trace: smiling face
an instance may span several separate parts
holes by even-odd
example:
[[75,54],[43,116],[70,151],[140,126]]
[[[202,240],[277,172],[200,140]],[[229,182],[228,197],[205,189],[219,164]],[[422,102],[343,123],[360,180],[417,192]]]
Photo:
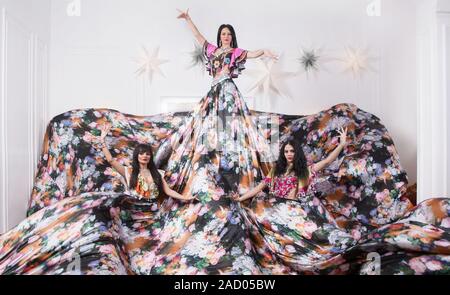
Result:
[[229,30],[230,29],[226,27],[222,29],[220,35],[220,39],[222,43],[222,47],[231,47],[232,37],[233,37],[231,31]]
[[293,146],[288,144],[287,144],[284,149],[284,155],[288,164],[292,164],[295,158],[295,151]]

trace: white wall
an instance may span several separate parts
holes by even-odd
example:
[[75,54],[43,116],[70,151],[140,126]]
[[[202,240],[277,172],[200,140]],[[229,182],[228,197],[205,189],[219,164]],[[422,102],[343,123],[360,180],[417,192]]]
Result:
[[436,134],[435,144],[440,144],[436,161],[442,169],[442,173],[436,177],[433,195],[443,197],[450,197],[450,188],[448,182],[450,174],[450,159],[449,155],[450,147],[450,120],[449,116],[450,104],[450,21],[450,0],[439,0],[437,4],[437,17],[436,21],[437,31],[437,54],[438,72],[437,87],[438,89],[435,106],[439,111],[438,123],[442,126],[437,130],[442,132]]
[[418,51],[418,127],[418,200],[423,200],[432,197],[449,197],[450,193],[448,183],[448,178],[450,174],[450,159],[449,155],[450,141],[449,115],[450,83],[449,77],[450,67],[449,59],[450,53],[450,0],[417,0],[419,6],[417,18],[418,22],[418,41],[417,45]]
[[390,0],[382,2],[382,15],[379,21],[378,36],[381,60],[380,64],[379,109],[377,114],[388,129],[399,153],[401,163],[408,173],[410,185],[417,181],[417,103],[417,88],[416,41],[417,37],[416,28],[416,8],[412,0]]
[[38,157],[43,138],[44,129],[48,119],[46,114],[47,108],[48,49],[50,38],[50,0],[1,0],[0,5],[1,12],[0,33],[0,78],[1,82],[0,101],[0,233],[14,226],[19,222],[24,219],[33,182]]

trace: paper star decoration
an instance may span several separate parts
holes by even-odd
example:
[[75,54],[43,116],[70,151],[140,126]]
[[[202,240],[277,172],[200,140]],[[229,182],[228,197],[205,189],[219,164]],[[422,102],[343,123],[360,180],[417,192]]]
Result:
[[280,63],[273,59],[268,60],[262,59],[256,60],[257,64],[257,69],[251,69],[247,70],[248,74],[256,78],[256,82],[247,90],[250,92],[255,92],[261,94],[265,97],[267,97],[272,94],[282,97],[291,98],[284,84],[287,79],[295,76],[295,73],[282,71],[280,68]]
[[314,50],[307,51],[303,49],[302,50],[302,55],[299,60],[305,72],[309,72],[314,70],[317,71],[318,69],[318,59],[321,57],[315,53]]
[[327,70],[325,67],[325,63],[329,61],[330,59],[326,57],[323,53],[323,48],[309,49],[302,48],[300,51],[300,56],[298,59],[299,65],[300,63],[300,68],[297,74],[306,74],[307,76],[312,73],[316,74],[322,70]]
[[189,52],[189,53],[191,57],[191,64],[189,67],[189,69],[196,67],[202,68],[201,69],[204,74],[204,70],[206,69],[206,65],[205,67],[206,60],[203,53],[203,48],[200,46],[196,44],[194,44],[195,47],[193,51]]
[[357,76],[361,77],[364,71],[368,71],[377,72],[372,66],[372,62],[378,58],[369,55],[369,48],[364,49],[347,47],[345,49],[345,54],[343,58],[338,58],[338,60],[342,61],[345,67],[344,72],[345,73],[351,72],[355,78]]
[[135,73],[139,76],[143,76],[148,78],[150,85],[152,82],[155,74],[159,74],[164,77],[165,77],[163,73],[160,68],[160,65],[168,62],[168,60],[158,58],[159,50],[159,46],[150,54],[146,47],[142,46],[142,50],[140,58],[135,59],[139,66]]

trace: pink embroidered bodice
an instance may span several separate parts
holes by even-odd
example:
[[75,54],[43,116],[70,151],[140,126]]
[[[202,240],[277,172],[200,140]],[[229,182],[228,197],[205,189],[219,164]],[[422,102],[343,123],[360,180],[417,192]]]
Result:
[[238,76],[245,68],[244,64],[245,64],[247,56],[247,51],[239,48],[231,48],[223,50],[214,45],[209,43],[206,40],[203,47],[203,54],[206,61],[206,68],[209,73],[213,78],[213,84],[217,83],[225,79],[230,78],[237,78]]
[[310,192],[314,192],[314,179],[316,175],[311,168],[310,173],[308,184],[302,187],[299,186],[297,194],[295,197],[290,191],[295,190],[298,183],[298,177],[290,175],[286,176],[277,176],[273,178],[269,176],[265,177],[263,181],[267,184],[271,193],[280,198],[290,198],[297,199],[303,197]]

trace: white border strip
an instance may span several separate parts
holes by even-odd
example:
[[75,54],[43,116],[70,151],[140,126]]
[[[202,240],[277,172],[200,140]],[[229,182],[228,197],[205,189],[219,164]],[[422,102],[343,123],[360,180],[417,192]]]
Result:
[[1,122],[0,126],[2,135],[0,139],[1,149],[0,148],[1,154],[0,153],[1,161],[1,171],[2,169],[0,184],[1,182],[1,190],[0,197],[2,205],[1,207],[2,211],[1,218],[2,222],[1,223],[2,226],[1,231],[4,232],[8,229],[8,202],[7,198],[8,184],[7,162],[8,160],[6,156],[7,154],[6,135],[7,127],[6,112],[7,102],[6,98],[7,90],[7,63],[7,32],[8,34],[7,25],[7,19],[6,10],[4,7],[2,10],[2,29],[1,52],[2,67],[1,68],[1,109],[0,107],[1,114],[0,118]]

